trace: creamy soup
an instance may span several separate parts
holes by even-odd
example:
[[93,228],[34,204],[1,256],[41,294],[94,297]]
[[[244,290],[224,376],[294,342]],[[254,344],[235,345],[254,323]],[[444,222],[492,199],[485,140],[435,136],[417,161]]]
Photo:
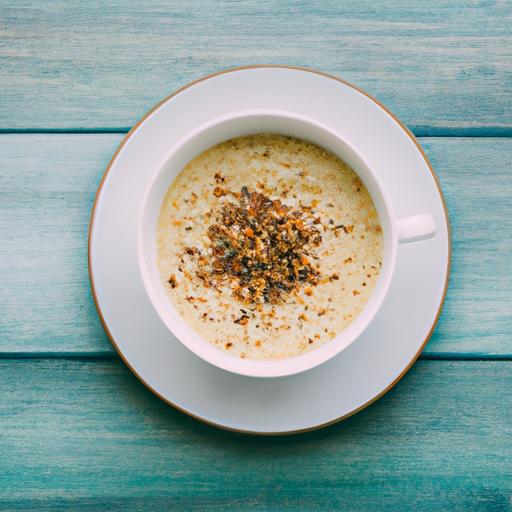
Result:
[[293,138],[269,134],[260,134],[233,139],[210,148],[187,164],[171,185],[162,204],[157,227],[157,265],[169,299],[191,328],[207,341],[222,350],[242,358],[259,359],[277,359],[302,354],[327,343],[348,326],[363,309],[373,290],[380,272],[383,241],[381,226],[371,197],[356,173],[336,156],[311,143]]

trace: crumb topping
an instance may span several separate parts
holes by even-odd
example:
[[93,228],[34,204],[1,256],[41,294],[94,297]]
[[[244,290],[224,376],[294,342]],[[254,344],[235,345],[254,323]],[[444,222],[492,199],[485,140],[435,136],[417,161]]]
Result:
[[[198,265],[196,275],[208,286],[230,286],[233,296],[244,304],[251,305],[261,303],[279,304],[283,302],[289,294],[307,285],[307,294],[312,295],[311,286],[316,286],[320,280],[320,273],[317,265],[312,265],[312,260],[318,259],[315,250],[321,243],[322,237],[318,228],[319,220],[314,214],[311,206],[303,206],[296,210],[277,199],[273,199],[259,192],[244,187],[238,192],[223,190],[223,195],[229,195],[229,199],[222,203],[216,213],[212,212],[215,221],[207,228],[209,247],[202,265]],[[195,248],[186,248],[186,254],[193,256],[201,253]],[[217,196],[217,187],[212,193]]]

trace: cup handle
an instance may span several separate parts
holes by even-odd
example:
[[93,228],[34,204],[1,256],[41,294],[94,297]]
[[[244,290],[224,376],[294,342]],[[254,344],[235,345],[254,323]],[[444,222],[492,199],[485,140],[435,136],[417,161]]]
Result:
[[436,227],[433,217],[427,214],[421,214],[397,220],[398,243],[401,244],[430,239],[434,237],[436,233]]

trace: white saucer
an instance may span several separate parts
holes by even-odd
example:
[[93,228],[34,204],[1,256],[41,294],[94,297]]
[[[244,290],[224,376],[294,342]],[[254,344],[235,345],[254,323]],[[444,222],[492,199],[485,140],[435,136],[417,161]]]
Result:
[[[361,91],[336,78],[308,70],[284,67],[263,66],[237,69],[215,75],[191,84],[157,105],[126,136],[113,158],[100,186],[93,211],[89,243],[89,267],[93,293],[99,314],[114,346],[125,362],[146,387],[171,405],[196,418],[226,429],[261,434],[283,434],[314,429],[340,420],[358,411],[381,396],[399,380],[417,358],[428,339],[438,318],[446,290],[449,266],[450,244],[446,210],[436,178],[424,154],[412,135],[384,107]],[[190,130],[218,116],[239,110],[254,108],[281,109],[314,118],[346,139],[386,183],[398,218],[428,212],[436,221],[437,233],[433,239],[399,246],[396,271],[383,306],[365,332],[335,359],[304,373],[284,378],[262,379],[238,376],[205,363],[182,345],[167,329],[151,306],[140,276],[136,250],[137,228],[136,221],[147,185],[176,143]]]

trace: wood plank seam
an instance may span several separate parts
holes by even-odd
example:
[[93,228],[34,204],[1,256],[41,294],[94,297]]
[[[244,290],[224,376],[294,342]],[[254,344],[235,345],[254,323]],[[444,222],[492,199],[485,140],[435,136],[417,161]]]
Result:
[[[410,125],[407,127],[416,137],[443,138],[441,137],[454,138],[462,137],[481,138],[508,138],[512,137],[512,127],[506,126],[491,126],[483,125],[468,127],[461,126],[457,127],[419,126]],[[73,127],[63,128],[7,128],[9,127],[0,128],[0,135],[15,134],[53,134],[57,135],[66,134],[118,134],[123,135],[129,132],[131,128],[122,126],[114,127],[102,126],[104,127],[88,128]]]

